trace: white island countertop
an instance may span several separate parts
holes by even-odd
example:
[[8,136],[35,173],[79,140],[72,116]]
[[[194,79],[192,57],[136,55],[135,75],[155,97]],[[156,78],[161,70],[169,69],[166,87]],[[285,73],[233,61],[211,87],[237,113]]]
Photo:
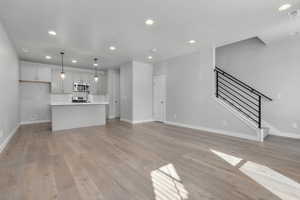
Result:
[[74,106],[78,105],[76,106],[81,105],[107,105],[110,103],[106,102],[94,102],[84,103],[80,103],[64,102],[54,102],[50,103],[50,106]]

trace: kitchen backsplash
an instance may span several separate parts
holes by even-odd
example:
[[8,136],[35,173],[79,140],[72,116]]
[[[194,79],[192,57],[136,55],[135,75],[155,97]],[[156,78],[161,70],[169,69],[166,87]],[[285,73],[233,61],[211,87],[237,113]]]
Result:
[[[72,94],[51,94],[51,102],[72,102]],[[108,101],[108,99],[107,95],[89,95],[89,101],[92,102],[99,102]]]

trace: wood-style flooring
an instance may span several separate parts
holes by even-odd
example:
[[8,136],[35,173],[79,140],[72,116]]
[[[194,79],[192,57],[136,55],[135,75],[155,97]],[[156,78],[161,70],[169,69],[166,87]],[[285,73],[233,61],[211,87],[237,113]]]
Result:
[[246,140],[157,123],[149,123],[133,125],[115,120],[108,122],[107,126],[85,128],[62,131],[55,134],[51,133],[49,124],[29,125],[21,127],[5,150],[0,156],[0,200],[129,200],[182,200],[186,199],[195,200],[281,200],[289,200],[300,199],[300,141],[275,137],[270,137],[263,143]]

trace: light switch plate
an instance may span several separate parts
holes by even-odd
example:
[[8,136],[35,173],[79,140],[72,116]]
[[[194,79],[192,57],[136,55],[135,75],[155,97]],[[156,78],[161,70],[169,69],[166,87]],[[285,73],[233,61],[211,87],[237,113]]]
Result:
[[292,124],[292,127],[296,129],[298,129],[298,124],[296,122]]
[[281,98],[281,93],[278,93],[277,95],[277,99],[280,100]]

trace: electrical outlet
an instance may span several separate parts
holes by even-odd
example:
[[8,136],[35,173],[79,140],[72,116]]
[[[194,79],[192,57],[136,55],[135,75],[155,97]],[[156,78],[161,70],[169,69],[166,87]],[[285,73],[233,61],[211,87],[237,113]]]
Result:
[[36,120],[38,118],[37,114],[35,114],[31,116],[31,118],[32,120]]
[[228,122],[226,120],[222,120],[222,126],[224,127],[228,126]]

